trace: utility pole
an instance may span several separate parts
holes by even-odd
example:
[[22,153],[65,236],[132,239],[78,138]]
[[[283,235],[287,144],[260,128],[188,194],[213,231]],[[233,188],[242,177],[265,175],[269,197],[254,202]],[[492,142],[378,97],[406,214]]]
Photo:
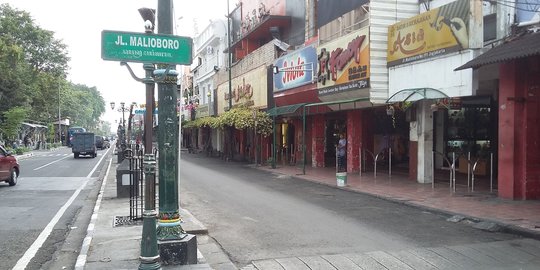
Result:
[[62,138],[61,121],[61,105],[60,107],[61,102],[60,95],[60,85],[58,88],[58,133],[60,144],[61,146],[62,144]]
[[[229,96],[228,103],[228,110],[232,110],[232,72],[231,68],[232,63],[231,42],[231,21],[229,0],[227,0],[227,27],[228,49],[228,98]],[[229,155],[232,161],[233,155],[233,148],[232,143],[228,144],[227,143],[229,150]],[[229,141],[233,141],[233,128],[232,126],[228,128],[229,132]]]

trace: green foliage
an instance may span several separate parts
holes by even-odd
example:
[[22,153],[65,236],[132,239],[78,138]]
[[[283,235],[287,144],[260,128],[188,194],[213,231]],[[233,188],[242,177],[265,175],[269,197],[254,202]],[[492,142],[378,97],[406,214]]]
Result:
[[[105,103],[97,88],[71,83],[66,80],[69,59],[66,45],[54,38],[54,32],[43,29],[38,26],[28,12],[15,9],[8,4],[0,4],[0,69],[3,73],[0,77],[0,112],[6,112],[15,107],[21,107],[28,108],[28,120],[45,123],[51,123],[58,120],[58,111],[60,106],[62,118],[70,118],[72,123],[92,129],[99,128],[99,117],[105,112]],[[6,126],[7,118],[0,113],[0,124]]]
[[58,129],[56,126],[56,130],[52,123],[49,123],[47,126],[48,130],[47,135],[47,141],[49,142],[53,142],[55,138],[55,135],[57,129]]
[[6,139],[12,140],[15,139],[16,135],[17,135],[23,121],[27,115],[27,109],[20,107],[14,107],[3,113],[2,112],[2,116],[4,120],[0,124],[0,131]]
[[214,117],[208,117],[210,116],[206,117],[198,118],[192,121],[187,121],[181,125],[185,128],[195,128],[204,127],[219,128],[218,123],[218,118]]
[[[266,136],[272,132],[272,120],[266,112],[261,112],[261,111],[243,107],[237,107],[239,108],[234,108],[224,113],[218,117],[208,117],[198,118],[192,121],[187,121],[183,126],[183,128],[189,128],[210,127],[215,129],[219,128],[223,128],[227,126],[231,126],[237,129],[246,129],[250,128],[253,129],[256,125],[257,133]],[[255,113],[255,119],[254,116],[254,111]]]

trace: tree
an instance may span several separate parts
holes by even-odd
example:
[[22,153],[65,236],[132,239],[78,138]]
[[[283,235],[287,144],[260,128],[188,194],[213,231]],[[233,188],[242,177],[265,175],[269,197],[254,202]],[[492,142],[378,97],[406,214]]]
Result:
[[[67,73],[69,59],[67,55],[66,46],[59,40],[54,39],[53,32],[42,29],[34,23],[28,12],[22,11],[12,8],[7,4],[0,4],[0,69],[3,73],[0,77],[0,111],[7,111],[15,107],[28,107],[32,109],[28,113],[34,121],[45,122],[50,122],[52,115],[57,115],[54,111],[50,98],[52,93],[57,88],[54,86],[64,81]],[[0,122],[4,122],[5,118],[1,117]]]
[[[31,120],[47,124],[58,120],[58,111],[60,106],[62,116],[70,118],[75,125],[83,126],[91,130],[99,128],[99,118],[105,111],[105,101],[95,87],[71,83],[66,80],[69,58],[67,54],[67,46],[60,40],[54,39],[54,32],[43,29],[36,25],[28,12],[15,9],[6,4],[0,4],[0,69],[3,73],[0,77],[0,112],[6,112],[15,107],[23,107],[28,108],[27,115],[31,118],[22,120]],[[0,114],[0,124],[8,120],[4,114]]]
[[22,107],[15,107],[3,113],[4,121],[0,125],[0,131],[4,138],[11,141],[15,139],[21,127],[23,121],[27,116],[27,110]]
[[68,97],[64,101],[68,102],[69,106],[66,106],[66,115],[72,116],[71,117],[72,122],[76,125],[83,126],[90,130],[96,130],[99,126],[99,118],[105,111],[105,102],[96,87],[89,87],[85,85],[77,84],[71,84]]
[[16,45],[24,49],[24,56],[26,60],[35,72],[43,72],[50,73],[66,77],[69,59],[67,55],[67,46],[59,40],[55,39],[52,31],[45,30],[36,25],[28,12],[19,10],[12,8],[7,4],[2,4],[0,7],[0,33],[5,33],[1,37],[6,40],[8,44]]

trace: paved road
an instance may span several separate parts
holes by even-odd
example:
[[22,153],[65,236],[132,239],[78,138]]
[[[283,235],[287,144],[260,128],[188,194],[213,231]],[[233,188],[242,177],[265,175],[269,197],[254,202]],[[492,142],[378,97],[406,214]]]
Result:
[[224,163],[215,159],[204,159],[195,155],[183,154],[181,166],[181,205],[190,211],[208,227],[209,236],[216,240],[237,267],[248,269],[517,269],[538,269],[540,265],[540,242],[505,233],[480,230],[466,224],[448,221],[448,216],[351,192],[292,178],[286,178],[233,163]]
[[[85,205],[91,205],[92,200],[89,196],[96,185],[96,180],[100,173],[101,167],[106,150],[100,151],[97,158],[79,159],[74,159],[70,148],[63,148],[52,151],[45,151],[35,152],[33,156],[20,160],[21,168],[21,175],[16,186],[11,187],[0,183],[0,197],[2,201],[0,208],[3,217],[0,221],[0,252],[2,256],[1,269],[47,269],[52,259],[59,259],[55,252],[61,249],[69,232],[79,232],[81,242],[86,228],[83,221],[80,225],[75,223]],[[74,251],[77,243],[72,243]]]

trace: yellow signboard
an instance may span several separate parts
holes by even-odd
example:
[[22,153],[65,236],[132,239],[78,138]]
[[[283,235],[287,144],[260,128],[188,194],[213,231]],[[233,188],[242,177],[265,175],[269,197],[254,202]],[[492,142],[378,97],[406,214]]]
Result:
[[339,94],[344,92],[355,91],[369,88],[370,69],[369,62],[370,53],[369,48],[369,28],[364,28],[324,44],[317,48],[318,60],[318,68],[317,85],[319,97]]
[[218,97],[218,115],[224,112],[230,108],[228,108],[229,100],[233,107],[242,105],[244,106],[258,108],[267,108],[267,74],[265,66],[260,67],[255,69],[235,78],[231,82],[231,95],[229,95],[228,82],[219,85],[217,93]]
[[469,40],[468,27],[470,7],[470,2],[467,0],[458,0],[449,4],[436,8],[390,26],[388,30],[387,67],[389,67],[429,58],[465,49],[469,47]]

